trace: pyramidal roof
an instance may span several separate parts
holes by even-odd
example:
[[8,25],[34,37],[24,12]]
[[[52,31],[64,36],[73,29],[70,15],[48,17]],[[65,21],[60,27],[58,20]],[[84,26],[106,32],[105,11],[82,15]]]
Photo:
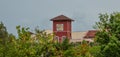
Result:
[[51,21],[53,21],[57,20],[62,21],[66,20],[69,21],[75,21],[70,18],[63,15],[59,15],[59,16],[52,18]]

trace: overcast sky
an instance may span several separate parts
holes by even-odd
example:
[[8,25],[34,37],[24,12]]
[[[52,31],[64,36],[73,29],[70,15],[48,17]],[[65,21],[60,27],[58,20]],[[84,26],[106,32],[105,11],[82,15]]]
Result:
[[30,27],[31,29],[31,31],[33,31],[35,27],[39,26],[41,30],[42,29],[52,29],[52,22],[49,20],[52,18],[62,14],[71,18],[75,20],[72,25],[73,27],[73,31],[85,31],[93,29],[93,24],[94,26],[95,22],[99,20],[98,16],[100,16],[97,14],[102,13],[108,13],[117,12],[115,11],[119,12],[120,10],[120,0],[0,0],[0,21],[4,22],[5,25],[10,33],[12,33],[16,35],[17,34],[15,26],[20,25],[26,27]]

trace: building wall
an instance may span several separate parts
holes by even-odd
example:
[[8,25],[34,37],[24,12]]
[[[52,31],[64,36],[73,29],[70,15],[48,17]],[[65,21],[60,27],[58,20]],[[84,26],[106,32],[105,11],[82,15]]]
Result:
[[[53,32],[56,33],[54,34],[60,38],[60,42],[61,41],[63,36],[65,36],[70,39],[71,37],[71,21],[53,21]],[[56,26],[58,24],[63,24],[63,31],[57,31]]]

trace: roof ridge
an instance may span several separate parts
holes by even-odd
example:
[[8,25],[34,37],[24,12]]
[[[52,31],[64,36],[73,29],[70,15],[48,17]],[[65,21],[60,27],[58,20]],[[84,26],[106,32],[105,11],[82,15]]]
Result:
[[58,20],[66,20],[75,21],[70,18],[64,15],[60,15],[58,16],[57,16],[51,19],[51,21]]

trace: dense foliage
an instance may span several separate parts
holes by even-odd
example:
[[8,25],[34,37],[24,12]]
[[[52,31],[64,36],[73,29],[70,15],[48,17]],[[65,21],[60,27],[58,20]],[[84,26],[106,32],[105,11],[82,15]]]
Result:
[[99,19],[100,17],[100,21],[96,23],[96,27],[98,30],[98,31],[95,38],[95,42],[93,43],[88,43],[85,41],[84,41],[81,43],[70,43],[68,39],[67,38],[62,42],[60,43],[56,41],[53,39],[54,35],[55,34],[48,34],[43,30],[35,29],[35,32],[33,33],[30,32],[28,28],[17,26],[16,28],[18,33],[18,37],[16,37],[13,35],[9,33],[8,33],[6,28],[2,22],[0,24],[0,57],[120,57],[120,13],[113,13],[109,15],[107,14],[100,14]]
[[99,52],[100,57],[120,57],[120,13],[118,12],[110,14],[109,15],[107,14],[100,14],[99,19],[100,17],[100,21],[98,22],[97,22],[96,26],[98,29],[99,30],[97,34],[96,35],[96,41],[99,45],[100,46],[101,46],[100,54]]
[[[91,57],[95,54],[94,53],[98,52],[96,50],[94,51],[90,45],[84,41],[82,44],[78,43],[69,43],[69,40],[67,38],[61,43],[58,42],[53,39],[54,35],[52,34],[48,34],[45,32],[41,30],[37,29],[35,29],[35,33],[34,34],[29,31],[29,28],[22,27],[18,26],[16,28],[18,33],[18,37],[16,37],[13,35],[8,33],[6,28],[2,22],[0,25],[0,57]],[[5,39],[7,40],[4,40]]]

